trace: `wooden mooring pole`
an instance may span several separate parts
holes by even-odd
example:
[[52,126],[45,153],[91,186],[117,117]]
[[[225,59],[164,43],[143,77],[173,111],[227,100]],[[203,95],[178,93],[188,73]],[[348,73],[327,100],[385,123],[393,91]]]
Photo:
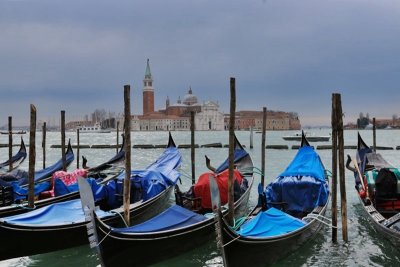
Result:
[[194,185],[196,181],[195,172],[195,112],[191,110],[190,115],[191,115],[190,120],[191,139],[191,162],[192,180],[192,185]]
[[262,132],[262,136],[261,155],[261,173],[262,171],[261,178],[261,187],[264,191],[265,179],[265,159],[266,141],[266,115],[267,111],[266,107],[263,107],[263,113]]
[[80,161],[80,130],[81,129],[77,128],[77,169],[79,169]]
[[253,149],[253,127],[250,127],[250,149]]
[[12,118],[10,115],[8,118],[8,135],[9,143],[8,141],[9,153],[9,170],[10,172],[13,168],[12,160],[13,148],[13,141],[12,124]]
[[119,149],[119,121],[117,121],[116,128],[117,128],[116,131],[117,136],[116,137],[116,153],[118,153]]
[[344,147],[343,124],[343,116],[341,100],[341,95],[337,94],[336,100],[337,102],[336,107],[337,105],[337,110],[336,117],[337,115],[338,143],[339,165],[340,194],[341,196],[341,209],[342,231],[342,236],[344,241],[348,243],[348,238],[347,215],[347,200],[345,182],[345,175],[344,152]]
[[28,204],[29,208],[34,208],[34,174],[35,170],[36,150],[35,151],[36,143],[36,108],[32,103],[30,106],[30,129],[29,150],[29,159],[28,180]]
[[62,161],[62,165],[63,171],[66,171],[66,163],[65,146],[65,112],[63,109],[61,112],[61,145]]
[[124,85],[124,122],[125,144],[125,176],[123,190],[124,214],[124,218],[127,225],[130,225],[130,208],[129,210],[130,204],[130,190],[131,184],[130,180],[131,174],[131,126],[130,117],[131,119],[130,99],[130,85]]
[[228,159],[229,165],[228,163],[229,168],[228,173],[229,171],[228,188],[228,211],[227,220],[230,225],[233,225],[234,221],[234,188],[233,190],[234,182],[234,145],[235,139],[234,135],[235,123],[236,98],[236,91],[235,78],[230,77],[230,108],[229,131],[229,152]]
[[[342,231],[343,241],[348,242],[347,212],[347,201],[345,183],[344,155],[344,148],[343,125],[343,115],[341,101],[341,94],[333,94],[332,101],[332,161],[332,226],[333,224],[332,233],[332,240],[337,243],[337,231],[335,227],[337,224],[337,171],[338,167],[339,169],[340,193],[341,197],[341,213]],[[338,165],[337,158],[339,158],[339,163]]]
[[376,120],[374,116],[373,121],[373,142],[374,152],[376,152]]
[[332,225],[332,241],[337,243],[337,131],[336,100],[336,94],[332,94],[332,112],[331,116],[332,136],[332,170],[331,193],[331,199],[332,199],[331,203]]
[[46,122],[44,122],[42,128],[42,144],[43,160],[43,169],[47,168],[46,167],[46,129],[47,131],[46,126]]

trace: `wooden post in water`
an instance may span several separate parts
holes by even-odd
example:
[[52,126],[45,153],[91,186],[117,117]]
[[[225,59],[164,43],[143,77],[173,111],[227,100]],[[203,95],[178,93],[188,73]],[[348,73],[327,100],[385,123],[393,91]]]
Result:
[[13,141],[12,124],[12,118],[10,115],[8,118],[8,135],[9,143],[8,141],[9,151],[9,170],[11,171],[13,168],[12,160],[13,148]]
[[66,163],[65,146],[65,112],[63,109],[61,112],[61,145],[62,161],[62,165],[63,171],[66,171]]
[[228,212],[227,219],[229,224],[233,226],[234,220],[234,178],[234,154],[235,132],[234,134],[235,126],[235,117],[236,101],[236,97],[235,78],[230,77],[230,108],[229,131],[229,154],[228,159],[229,165],[228,163],[229,168],[228,173],[229,171],[228,188]]
[[373,121],[373,142],[374,152],[376,152],[376,120],[374,116]]
[[337,119],[336,112],[337,114],[336,105],[336,94],[332,94],[332,112],[331,116],[332,136],[332,175],[331,196],[332,200],[331,204],[332,222],[332,241],[337,243],[337,186]]
[[251,125],[250,130],[250,149],[253,149],[253,128]]
[[129,210],[130,202],[130,189],[131,185],[130,181],[131,173],[131,133],[130,135],[131,128],[130,117],[131,119],[130,100],[130,85],[124,85],[124,117],[125,149],[125,176],[123,189],[124,215],[125,222],[130,226],[130,214]]
[[117,127],[116,131],[117,135],[116,142],[117,147],[116,145],[116,153],[118,153],[119,149],[119,121],[117,121],[117,125],[116,129]]
[[341,100],[341,95],[338,93],[336,98],[337,104],[336,103],[337,110],[337,114],[336,112],[337,120],[336,118],[338,133],[338,143],[339,165],[339,176],[340,184],[341,206],[342,233],[343,240],[348,243],[348,238],[347,215],[347,202],[345,182],[345,176],[344,153],[344,148],[343,125],[343,116]]
[[78,126],[77,131],[77,169],[79,169],[80,161],[80,130]]
[[35,168],[36,152],[35,148],[36,142],[35,137],[36,139],[36,108],[32,103],[30,106],[30,129],[29,150],[29,160],[28,181],[28,204],[29,208],[34,208],[34,176]]
[[266,115],[267,111],[266,107],[263,107],[263,113],[262,132],[262,136],[261,155],[261,173],[262,171],[261,178],[261,186],[264,191],[265,177],[265,159],[266,141]]
[[44,122],[42,128],[42,143],[43,159],[43,169],[47,168],[46,167],[46,129],[47,131],[46,126],[46,122]]
[[194,185],[196,181],[195,172],[195,112],[193,111],[190,112],[191,116],[190,120],[191,138],[191,160],[192,178],[192,185]]

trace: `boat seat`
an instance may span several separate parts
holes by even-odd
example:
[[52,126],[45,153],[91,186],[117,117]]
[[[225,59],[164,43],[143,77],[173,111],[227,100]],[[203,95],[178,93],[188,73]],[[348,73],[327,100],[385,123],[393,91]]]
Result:
[[312,212],[312,213],[317,214],[318,214],[322,211],[323,207],[322,206],[319,206],[315,207],[313,211]]
[[400,212],[398,213],[386,220],[383,224],[387,227],[389,227],[396,223],[400,221]]
[[385,219],[380,213],[376,212],[376,213],[371,214],[374,219],[375,220],[380,223],[384,221],[385,221]]

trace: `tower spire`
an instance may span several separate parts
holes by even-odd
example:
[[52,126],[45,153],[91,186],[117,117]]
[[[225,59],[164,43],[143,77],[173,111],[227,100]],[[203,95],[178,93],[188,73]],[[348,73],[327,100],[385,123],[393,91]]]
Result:
[[147,78],[151,79],[151,74],[149,62],[149,59],[147,59],[147,64],[145,74],[145,78]]
[[147,59],[147,64],[146,68],[145,75],[143,82],[144,87],[143,88],[143,115],[147,115],[153,113],[154,113],[154,95],[153,80],[151,74],[150,68],[149,59]]

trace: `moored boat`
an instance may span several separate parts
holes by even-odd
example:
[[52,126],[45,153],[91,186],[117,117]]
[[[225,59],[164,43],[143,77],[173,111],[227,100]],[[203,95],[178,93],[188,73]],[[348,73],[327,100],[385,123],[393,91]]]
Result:
[[258,203],[241,224],[233,229],[221,215],[218,201],[219,197],[214,195],[219,190],[212,190],[213,207],[218,215],[216,221],[217,225],[216,230],[218,234],[220,247],[222,251],[225,266],[243,266],[250,263],[254,266],[265,266],[273,263],[298,248],[305,242],[309,240],[318,232],[322,225],[321,219],[327,208],[329,192],[327,177],[324,167],[318,155],[308,143],[303,135],[303,142],[297,154],[285,171],[266,187],[265,192],[259,185],[259,199]]
[[109,133],[112,131],[109,129],[102,129],[100,123],[96,123],[93,125],[83,125],[78,127],[79,133]]
[[20,166],[20,165],[25,159],[27,155],[26,147],[22,138],[21,136],[20,150],[11,158],[12,165],[12,169],[10,171],[9,167],[10,163],[10,159],[2,163],[0,163],[0,174],[2,174],[13,170]]
[[[212,213],[207,212],[209,202],[211,205],[211,199],[207,199],[206,195],[201,195],[200,191],[208,190],[208,198],[210,197],[208,188],[203,182],[210,175],[216,177],[221,185],[227,183],[227,177],[228,159],[212,172],[203,175],[197,184],[190,189],[195,192],[199,192],[194,195],[188,193],[184,194],[176,193],[178,204],[172,206],[159,215],[139,224],[134,224],[130,227],[116,228],[111,226],[97,215],[90,212],[96,227],[97,242],[93,243],[91,247],[96,247],[105,266],[146,266],[173,257],[202,245],[214,237],[214,219]],[[235,173],[238,189],[234,206],[238,214],[245,212],[253,180],[253,164],[250,156],[235,138]],[[84,208],[92,205],[86,203],[82,203]],[[242,179],[239,186],[238,176]],[[181,197],[188,201],[181,201]],[[200,188],[195,187],[200,183]],[[227,213],[226,208],[223,213]]]
[[[317,135],[310,133],[306,132],[304,133],[307,139],[307,141],[312,142],[322,142],[329,141],[330,139],[330,135]],[[302,139],[302,133],[295,133],[297,134],[284,136],[282,138],[287,141],[301,141]]]
[[391,241],[397,248],[400,246],[400,170],[384,159],[381,154],[375,152],[366,144],[358,132],[358,139],[356,161],[353,161],[353,166],[350,165],[351,159],[349,155],[346,165],[347,168],[354,172],[355,182],[355,188],[365,215],[372,223],[373,227],[384,237]]
[[[0,247],[0,260],[49,252],[85,244],[87,240],[84,217],[79,198],[46,206],[39,209],[22,214],[6,217],[0,219],[0,235],[7,246]],[[181,156],[170,135],[168,146],[155,162],[142,171],[131,171],[131,191],[132,195],[130,209],[132,222],[140,221],[149,216],[153,216],[164,209],[176,183],[180,175],[177,170],[181,162]],[[96,203],[100,206],[99,214],[109,225],[116,226],[123,223],[122,216],[124,210],[120,207],[122,203],[123,181],[124,173],[104,184],[98,184],[94,179],[86,178],[91,184],[91,190],[96,196]]]
[[[48,183],[42,187],[39,183],[39,187],[37,190],[37,199],[34,203],[34,210],[51,204],[79,198],[78,188],[64,190],[64,193],[48,195],[47,190],[54,189],[55,184],[62,186],[62,182],[57,180],[63,180],[63,178],[51,177],[52,181],[45,181]],[[124,137],[121,148],[117,154],[107,161],[97,166],[86,169],[86,177],[98,178],[102,178],[104,183],[120,174],[123,169],[122,166],[125,158]],[[15,204],[15,197],[10,196],[10,200],[7,201],[8,205],[3,205],[0,209],[0,218],[28,212],[32,210],[28,208],[28,204],[23,197]],[[67,150],[67,162],[69,166],[71,159],[72,147]],[[47,167],[50,169],[56,169],[52,167]],[[55,165],[59,165],[58,161]],[[12,190],[10,194],[14,194]],[[26,192],[25,194],[24,193],[26,199]]]

